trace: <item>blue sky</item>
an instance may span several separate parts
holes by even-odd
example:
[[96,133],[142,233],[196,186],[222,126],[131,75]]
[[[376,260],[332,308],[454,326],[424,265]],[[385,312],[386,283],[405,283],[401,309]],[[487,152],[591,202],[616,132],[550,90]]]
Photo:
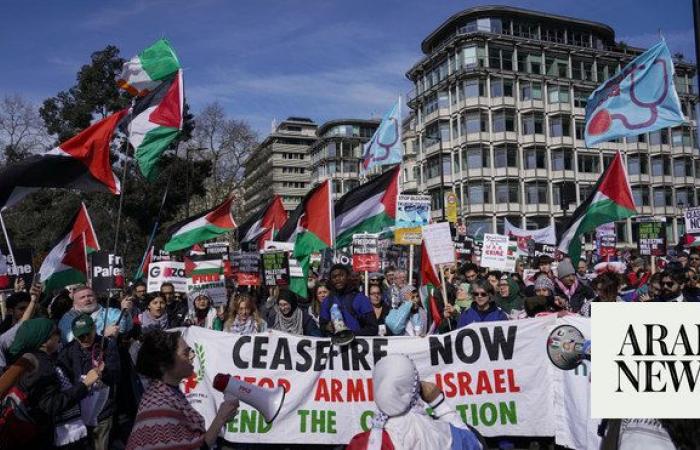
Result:
[[[311,0],[251,1],[199,0],[99,1],[46,0],[3,3],[3,25],[0,29],[0,53],[3,59],[0,94],[17,93],[37,103],[72,85],[78,68],[89,60],[90,53],[113,43],[121,49],[123,57],[128,58],[163,35],[174,45],[185,68],[186,95],[195,112],[208,102],[219,101],[231,117],[248,121],[262,137],[269,132],[271,121],[292,115],[309,117],[320,123],[336,118],[381,116],[399,94],[404,94],[412,88],[404,73],[421,57],[420,42],[453,13],[482,3],[467,1],[437,0],[355,0],[351,1]],[[645,48],[655,42],[661,29],[673,53],[682,52],[688,60],[695,60],[691,1],[628,0],[509,1],[509,5],[602,22],[615,28],[617,39]]]

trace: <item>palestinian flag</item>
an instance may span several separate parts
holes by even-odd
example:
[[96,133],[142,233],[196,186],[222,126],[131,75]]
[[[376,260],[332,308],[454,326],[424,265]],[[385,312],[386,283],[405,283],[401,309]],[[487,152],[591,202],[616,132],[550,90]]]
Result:
[[101,249],[85,205],[81,204],[79,210],[71,221],[59,240],[44,260],[39,271],[41,281],[45,283],[47,291],[57,290],[71,284],[87,282],[87,254]]
[[185,275],[189,278],[198,277],[202,278],[206,277],[219,279],[219,275],[223,274],[222,260],[218,259],[214,260],[210,259],[204,259],[200,260],[186,257],[184,258],[185,268]]
[[241,246],[246,246],[252,243],[256,244],[257,249],[263,248],[265,240],[273,240],[277,231],[282,227],[287,219],[287,213],[283,206],[280,195],[275,195],[271,201],[267,206],[256,213],[237,229],[238,240]]
[[600,225],[617,221],[633,216],[637,214],[627,175],[619,151],[610,165],[606,169],[596,184],[591,194],[574,212],[559,239],[558,249],[562,252],[568,254],[572,261],[578,261],[580,257],[580,237],[585,233],[590,232]]
[[156,89],[135,104],[126,120],[121,124],[121,128],[127,133],[129,142],[135,150],[135,157],[142,174],[151,181],[156,174],[155,167],[162,154],[179,135],[183,120],[183,105],[184,99],[183,88],[182,71],[178,70],[174,76],[160,84]]
[[123,110],[97,122],[52,150],[42,155],[31,156],[15,164],[9,166],[0,173],[0,208],[10,207],[32,192],[44,188],[64,188],[85,191],[97,191],[120,194],[119,180],[113,172],[110,161],[110,144],[114,130],[118,122],[128,111]]
[[166,232],[168,236],[168,240],[165,245],[164,249],[169,252],[177,251],[191,247],[196,244],[232,231],[237,227],[231,213],[233,197],[229,197],[226,201],[212,209],[203,212],[195,216],[188,218],[169,227]]
[[399,186],[400,164],[383,173],[383,174],[348,192],[335,202],[335,232],[336,248],[346,247],[352,245],[352,235],[362,233],[380,233],[395,224]]
[[150,264],[153,260],[154,250],[154,246],[150,246],[145,253],[141,263],[134,276],[133,275],[133,280],[138,280],[147,278],[148,270]]
[[303,277],[290,277],[290,289],[298,295],[304,297],[308,296],[307,283],[308,272],[311,254],[333,246],[333,205],[330,179],[312,189],[305,197],[289,218],[278,234],[277,240],[295,241],[293,257],[297,259],[302,269]]
[[430,333],[434,332],[439,327],[443,317],[434,295],[434,289],[440,289],[441,285],[439,277],[429,257],[425,244],[421,244],[421,251],[420,276],[421,287],[420,291],[425,310],[430,312],[430,316],[432,324],[430,328]]
[[123,65],[121,73],[117,80],[117,84],[120,88],[124,89],[134,96],[144,96],[158,87],[162,81],[169,77],[182,67],[170,43],[165,39],[160,39],[127,62]]

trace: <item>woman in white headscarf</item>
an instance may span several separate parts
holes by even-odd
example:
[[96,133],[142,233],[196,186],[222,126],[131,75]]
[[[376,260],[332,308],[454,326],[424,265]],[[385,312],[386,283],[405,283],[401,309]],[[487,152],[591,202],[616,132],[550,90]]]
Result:
[[[458,450],[480,450],[484,448],[475,431],[461,421],[456,411],[448,405],[443,394],[434,383],[421,382],[414,362],[404,355],[389,355],[380,360],[374,367],[373,376],[374,399],[379,411],[374,415],[372,430],[355,435],[346,450],[402,450],[406,449],[419,450],[443,449]],[[432,408],[432,415],[428,415],[425,410],[428,405]]]

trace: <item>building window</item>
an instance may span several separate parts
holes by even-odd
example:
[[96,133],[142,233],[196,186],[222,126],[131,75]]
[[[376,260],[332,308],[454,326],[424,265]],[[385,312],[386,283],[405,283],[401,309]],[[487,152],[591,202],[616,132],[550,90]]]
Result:
[[480,111],[473,112],[469,112],[465,114],[466,122],[466,132],[469,133],[488,132],[488,119],[487,114]]
[[485,51],[483,47],[475,46],[471,45],[463,48],[462,52],[463,58],[463,66],[466,68],[470,68],[483,67],[485,58]]
[[668,145],[668,134],[666,130],[661,130],[659,131],[649,133],[649,143],[652,145]]
[[495,199],[497,204],[510,203],[520,203],[519,192],[519,183],[517,179],[513,180],[508,180],[500,181],[496,182],[495,191]]
[[517,146],[510,144],[504,144],[506,145],[494,146],[494,162],[496,168],[504,168],[509,167],[514,168],[518,168],[518,151]]
[[683,157],[673,159],[673,175],[676,177],[691,177],[693,169],[693,160],[690,158]]
[[532,148],[528,148],[523,150],[524,160],[524,169],[546,169],[546,150],[543,148],[534,147]]
[[463,158],[462,164],[464,168],[469,170],[473,169],[490,168],[490,154],[488,147],[475,146],[477,147],[469,147],[462,152]]
[[518,71],[524,73],[537,74],[541,74],[542,70],[542,53],[536,53],[530,54],[524,51],[518,51]]
[[644,175],[648,174],[648,164],[647,157],[643,155],[629,155],[627,161],[628,171],[629,175]]
[[688,147],[692,147],[691,134],[691,130],[685,127],[680,128],[672,129],[672,143],[673,147],[681,147],[685,146]]
[[574,108],[586,108],[588,100],[592,92],[590,91],[581,91],[576,89],[574,93]]
[[491,68],[504,70],[511,71],[513,70],[513,52],[510,50],[494,47],[489,47],[489,67]]
[[513,97],[513,79],[504,78],[491,78],[491,97]]
[[547,56],[546,59],[547,75],[550,76],[562,78],[568,78],[568,56],[563,56],[555,57]]
[[563,103],[569,103],[570,99],[569,88],[565,86],[555,85],[548,85],[548,100],[550,104]]
[[619,67],[617,63],[598,60],[597,65],[597,81],[599,84],[602,83],[617,73]]
[[591,195],[593,191],[594,185],[590,184],[581,184],[579,185],[579,189],[580,201],[582,202],[586,201]]
[[628,144],[641,143],[646,143],[646,134],[642,134],[638,135],[628,136],[626,139]]
[[572,74],[573,78],[577,80],[588,81],[593,81],[593,74],[592,69],[593,65],[592,61],[581,60],[577,59],[572,59]]
[[534,113],[522,114],[522,129],[524,135],[543,134],[543,114],[535,112]]
[[670,188],[660,187],[654,187],[654,207],[673,206],[672,192]]
[[534,204],[544,204],[548,203],[547,198],[547,184],[539,182],[530,182],[525,184],[526,202],[531,205]]
[[552,150],[552,170],[555,171],[569,170],[573,170],[573,149],[562,149]]
[[671,175],[671,166],[669,158],[661,156],[651,157],[652,176],[658,176]]
[[641,186],[637,186],[631,188],[633,199],[636,206],[650,206],[649,198],[649,188]]
[[574,125],[575,123],[575,138],[578,140],[584,140],[585,138],[585,122],[581,120],[575,120]]
[[520,84],[520,93],[521,101],[534,100],[542,100],[542,83],[535,81],[523,80]]
[[598,155],[579,154],[577,159],[578,165],[578,171],[585,173],[600,173],[600,161]]
[[550,137],[564,137],[562,136],[570,137],[570,119],[568,117],[556,116],[550,118],[549,125],[549,129]]
[[487,204],[491,203],[490,196],[490,182],[478,182],[476,183],[469,183],[467,189],[467,200],[469,204]]
[[493,129],[493,133],[500,132],[515,132],[515,114],[513,110],[507,109],[502,109],[492,113]]
[[464,81],[463,85],[463,98],[474,98],[481,97],[485,96],[485,80],[482,78],[472,78]]

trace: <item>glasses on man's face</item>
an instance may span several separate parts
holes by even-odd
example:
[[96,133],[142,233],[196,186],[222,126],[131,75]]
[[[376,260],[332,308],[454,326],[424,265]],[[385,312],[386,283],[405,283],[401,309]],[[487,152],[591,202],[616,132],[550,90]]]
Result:
[[474,292],[471,294],[475,297],[486,297],[489,295],[485,292]]
[[692,261],[700,261],[700,257],[690,257],[689,260]]
[[662,284],[664,287],[671,288],[675,286],[676,284],[676,282],[674,281],[665,281],[667,282],[663,282]]

